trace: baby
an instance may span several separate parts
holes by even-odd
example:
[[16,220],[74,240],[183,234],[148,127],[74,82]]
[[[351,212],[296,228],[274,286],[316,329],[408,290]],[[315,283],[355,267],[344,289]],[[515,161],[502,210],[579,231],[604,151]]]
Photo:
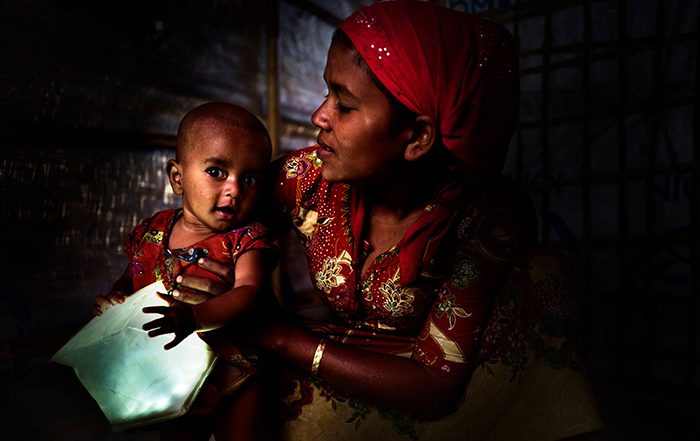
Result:
[[[94,312],[97,316],[113,305],[124,302],[125,297],[158,280],[162,280],[165,287],[176,300],[178,293],[177,276],[182,273],[211,278],[215,276],[197,266],[197,261],[204,257],[230,265],[235,282],[232,290],[194,305],[170,300],[171,306],[144,307],[144,312],[163,315],[143,325],[151,336],[174,333],[174,337],[164,348],[173,348],[193,332],[203,332],[202,336],[221,357],[201,392],[196,406],[201,414],[210,411],[212,387],[221,397],[237,393],[236,401],[246,401],[245,418],[250,418],[252,398],[244,396],[258,393],[249,385],[239,391],[250,375],[250,360],[242,356],[223,338],[217,338],[216,330],[228,324],[249,308],[266,285],[275,263],[274,249],[265,227],[255,221],[256,201],[262,193],[262,181],[271,157],[271,143],[265,127],[253,114],[237,106],[223,103],[207,103],[192,109],[182,120],[178,129],[176,158],[168,161],[166,169],[173,192],[182,196],[182,208],[164,210],[141,222],[129,235],[126,249],[131,264],[106,296],[97,296]],[[235,428],[240,436],[249,428],[239,426]],[[184,428],[178,427],[177,434],[182,438]],[[241,421],[242,425],[250,425],[250,421]]]

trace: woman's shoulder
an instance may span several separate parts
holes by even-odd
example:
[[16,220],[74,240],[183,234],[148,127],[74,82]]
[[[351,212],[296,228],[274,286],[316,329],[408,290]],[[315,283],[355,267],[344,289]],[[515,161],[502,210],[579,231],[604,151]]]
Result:
[[323,178],[321,171],[323,164],[316,154],[318,146],[311,146],[287,154],[275,160],[273,169],[276,174],[274,178],[274,192],[278,206],[285,212],[292,212],[303,206],[308,209],[314,207],[324,206],[329,209],[335,209],[338,204],[342,205],[347,202],[348,185],[340,183],[331,184]]
[[287,153],[278,158],[273,162],[275,171],[279,174],[282,179],[296,179],[310,175],[318,175],[319,170],[322,165],[322,161],[318,157],[316,153],[318,146],[310,146],[298,150]]
[[506,179],[473,185],[463,205],[457,212],[457,235],[462,241],[466,241],[494,260],[505,260],[509,261],[528,250],[536,243],[538,227],[537,218],[532,202],[526,191]]
[[531,199],[527,191],[523,187],[504,177],[485,182],[470,184],[470,208],[473,210],[478,210],[486,214],[498,212],[509,213],[514,214],[520,217],[525,216],[534,219],[535,215],[534,207]]

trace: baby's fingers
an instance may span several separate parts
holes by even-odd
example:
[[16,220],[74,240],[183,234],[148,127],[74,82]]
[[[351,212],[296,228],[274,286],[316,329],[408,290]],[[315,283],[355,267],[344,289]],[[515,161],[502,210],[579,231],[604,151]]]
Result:
[[173,329],[172,320],[166,317],[162,317],[146,323],[141,328],[146,331],[156,330],[149,332],[149,336],[153,336],[163,334],[163,333],[174,332]]
[[95,303],[93,307],[92,311],[94,315],[100,315],[115,304],[110,298],[109,296],[104,296],[100,295],[95,298]]
[[147,307],[142,308],[142,312],[148,314],[157,313],[155,314],[167,315],[171,307],[167,306],[149,306]]
[[95,300],[95,304],[93,305],[92,310],[93,315],[101,315],[108,307],[106,301],[103,296],[97,296]]
[[168,350],[176,346],[181,342],[183,341],[185,337],[180,335],[176,334],[172,341],[164,345],[164,350]]

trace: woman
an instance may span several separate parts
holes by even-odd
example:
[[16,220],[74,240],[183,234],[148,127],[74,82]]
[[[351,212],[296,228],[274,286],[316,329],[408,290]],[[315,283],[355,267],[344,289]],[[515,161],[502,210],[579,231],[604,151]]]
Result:
[[[562,262],[551,254],[532,254],[537,225],[529,202],[499,177],[515,122],[518,93],[516,53],[511,35],[497,24],[420,1],[375,2],[343,21],[330,46],[324,77],[329,93],[311,120],[320,129],[317,145],[291,154],[277,161],[276,196],[281,211],[294,227],[306,251],[311,279],[332,317],[319,323],[274,317],[239,336],[273,355],[283,368],[276,384],[283,388],[288,420],[283,426],[284,439],[512,439],[557,439],[599,429],[599,421],[582,375],[571,370],[572,350],[559,322],[534,323],[531,307],[538,301],[523,300],[523,294],[544,292],[562,306],[561,287],[571,281],[561,270],[541,267],[543,261]],[[551,386],[569,395],[557,400],[574,399],[575,412],[567,415],[567,406],[558,403],[555,414],[533,398]],[[226,289],[188,276],[181,284],[195,291],[217,293]],[[555,348],[560,366],[535,353],[527,340],[537,336],[540,347]],[[225,277],[227,271],[206,260],[202,266]],[[538,383],[541,378],[560,378],[559,383]],[[195,295],[183,290],[181,299]]]

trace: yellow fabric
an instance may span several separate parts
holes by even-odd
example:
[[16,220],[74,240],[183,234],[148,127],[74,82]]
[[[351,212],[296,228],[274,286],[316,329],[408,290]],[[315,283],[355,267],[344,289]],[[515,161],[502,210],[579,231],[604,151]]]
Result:
[[560,439],[604,428],[603,423],[591,391],[590,384],[584,374],[567,369],[553,369],[538,359],[536,366],[532,367],[525,375],[512,402],[503,413],[501,422],[495,426],[492,435],[485,440],[539,440],[543,441]]
[[[554,369],[537,360],[519,380],[508,382],[508,378],[512,375],[510,367],[500,364],[479,368],[475,372],[466,394],[465,400],[453,414],[436,421],[419,422],[415,424],[415,434],[420,441],[513,441],[539,441],[556,440],[601,429],[603,425],[585,373],[567,369]],[[375,441],[409,440],[412,436],[398,433],[390,420],[382,417],[375,408],[365,416],[352,420],[356,410],[347,402],[332,401],[321,395],[320,390],[314,387],[313,403],[305,406],[299,418],[286,424],[284,428],[284,441],[323,441],[327,440],[348,441],[354,440]]]
[[[346,440],[387,441],[417,439],[421,441],[553,441],[602,429],[603,425],[590,385],[575,347],[575,334],[580,315],[580,285],[570,262],[551,249],[538,249],[515,265],[505,279],[485,328],[480,353],[480,362],[474,372],[462,402],[454,413],[434,421],[417,421],[395,412],[391,414],[355,401],[331,397],[335,394],[313,386],[313,402],[303,405],[299,418],[285,423],[283,439],[287,441]],[[440,338],[439,329],[431,332],[433,338]]]

